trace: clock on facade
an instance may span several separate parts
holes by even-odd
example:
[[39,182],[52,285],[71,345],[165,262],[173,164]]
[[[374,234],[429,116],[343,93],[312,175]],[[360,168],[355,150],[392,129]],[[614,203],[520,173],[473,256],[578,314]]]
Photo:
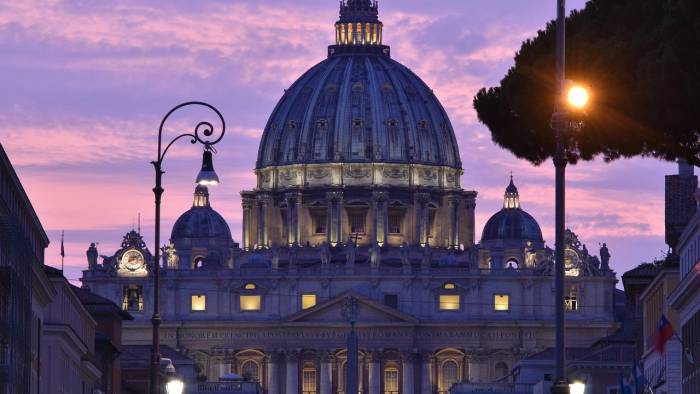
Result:
[[578,266],[579,268],[580,259],[579,254],[574,250],[570,248],[565,248],[565,275],[570,276],[578,276],[579,272]]
[[144,267],[145,262],[143,254],[140,251],[133,249],[125,251],[121,258],[121,266],[131,271],[135,271]]

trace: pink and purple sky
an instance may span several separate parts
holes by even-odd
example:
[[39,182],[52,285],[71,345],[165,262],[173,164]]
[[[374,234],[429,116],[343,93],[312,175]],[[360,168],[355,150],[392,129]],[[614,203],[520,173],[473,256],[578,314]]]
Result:
[[[75,281],[86,266],[85,251],[90,242],[98,242],[100,254],[111,255],[118,249],[122,236],[133,227],[140,212],[144,238],[153,250],[153,171],[149,162],[155,158],[156,133],[161,117],[173,106],[183,101],[204,100],[222,110],[229,127],[214,163],[223,185],[211,190],[213,206],[227,219],[236,240],[240,240],[240,190],[254,187],[253,171],[259,139],[268,116],[282,93],[298,76],[325,57],[327,45],[334,39],[333,24],[337,20],[338,0],[238,0],[234,1],[138,0],[113,1],[95,0],[0,0],[0,84],[4,93],[0,98],[0,137],[51,240],[45,259],[49,265],[60,266],[60,233],[65,230],[66,276]],[[463,187],[477,190],[477,234],[490,215],[500,209],[510,170],[520,191],[522,206],[539,221],[549,246],[553,244],[553,169],[550,161],[537,168],[492,144],[488,129],[478,122],[471,103],[478,88],[496,85],[512,64],[515,51],[555,16],[555,0],[381,0],[380,16],[385,25],[384,42],[392,47],[392,57],[411,68],[432,87],[450,115],[459,141],[464,170]],[[567,223],[594,252],[601,241],[609,243],[612,267],[619,273],[663,255],[664,175],[675,173],[675,164],[639,158],[604,164],[601,159],[567,168]],[[176,217],[190,207],[195,176],[201,161],[201,150],[183,142],[173,148],[166,161],[163,231],[167,235]],[[192,116],[175,119],[169,132],[184,131]],[[582,8],[584,0],[569,0],[569,7]]]

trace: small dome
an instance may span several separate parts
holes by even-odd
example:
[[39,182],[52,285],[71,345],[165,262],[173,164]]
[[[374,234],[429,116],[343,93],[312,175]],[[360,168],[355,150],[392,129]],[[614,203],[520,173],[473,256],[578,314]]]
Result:
[[495,214],[489,219],[484,227],[481,241],[500,240],[520,240],[543,241],[542,233],[540,227],[535,219],[530,214],[519,208],[505,208]]
[[195,191],[193,205],[191,209],[181,215],[174,224],[171,235],[172,240],[187,238],[208,238],[231,239],[231,234],[229,226],[221,215],[210,207],[208,189],[204,186],[198,185]]
[[520,208],[519,194],[511,174],[510,182],[505,191],[503,208],[489,219],[484,227],[481,241],[504,240],[516,240],[543,241],[542,233],[539,225],[535,219],[528,213]]

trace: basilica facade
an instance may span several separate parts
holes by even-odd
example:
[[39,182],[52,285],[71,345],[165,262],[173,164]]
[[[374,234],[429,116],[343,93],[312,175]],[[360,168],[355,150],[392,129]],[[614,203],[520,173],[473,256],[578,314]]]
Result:
[[[503,209],[493,215],[477,235],[474,218],[477,192],[463,189],[459,180],[463,172],[456,139],[448,115],[430,88],[410,70],[391,58],[389,47],[382,43],[383,24],[379,21],[377,4],[368,0],[342,1],[334,45],[329,46],[327,58],[302,75],[283,95],[265,126],[256,163],[256,189],[242,192],[243,229],[240,243],[234,242],[227,221],[216,211],[205,186],[196,186],[192,207],[175,222],[162,262],[156,263],[138,231],[127,232],[120,249],[99,263],[97,249],[91,245],[82,283],[94,292],[115,301],[136,318],[124,324],[124,344],[150,344],[153,290],[150,276],[157,265],[161,271],[161,341],[197,362],[199,380],[189,392],[225,392],[219,378],[231,373],[256,379],[268,394],[314,394],[345,393],[346,382],[347,338],[352,314],[360,346],[359,388],[363,394],[410,394],[447,392],[453,383],[465,381],[483,385],[512,383],[512,365],[518,360],[554,345],[554,308],[553,251],[545,245],[538,222],[522,208],[520,195],[513,179],[505,186]],[[607,248],[601,248],[600,257],[592,256],[573,232],[567,232],[567,345],[585,347],[618,328],[613,315],[614,272],[610,269]]]

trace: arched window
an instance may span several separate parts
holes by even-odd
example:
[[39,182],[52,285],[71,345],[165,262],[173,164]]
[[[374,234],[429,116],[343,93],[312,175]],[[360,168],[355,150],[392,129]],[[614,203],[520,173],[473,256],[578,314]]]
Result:
[[254,290],[258,287],[253,283],[249,283],[251,282],[244,284],[244,289],[247,290]]
[[204,260],[204,256],[198,256],[194,258],[193,263],[193,268],[195,269],[199,269],[203,267]]
[[507,376],[509,372],[508,367],[508,365],[504,362],[498,362],[495,366],[495,370],[496,378],[499,379]]
[[389,365],[384,370],[384,394],[399,394],[399,371],[396,365]]
[[245,378],[254,381],[259,381],[259,366],[255,361],[251,360],[246,360],[241,366],[241,375]]
[[513,269],[517,270],[519,266],[518,262],[516,259],[512,258],[510,259],[508,259],[506,263],[506,269]]
[[441,391],[449,391],[453,384],[458,383],[458,364],[453,360],[447,360],[442,364],[442,368]]
[[314,364],[310,362],[306,362],[303,366],[302,371],[302,394],[317,394],[316,369]]

